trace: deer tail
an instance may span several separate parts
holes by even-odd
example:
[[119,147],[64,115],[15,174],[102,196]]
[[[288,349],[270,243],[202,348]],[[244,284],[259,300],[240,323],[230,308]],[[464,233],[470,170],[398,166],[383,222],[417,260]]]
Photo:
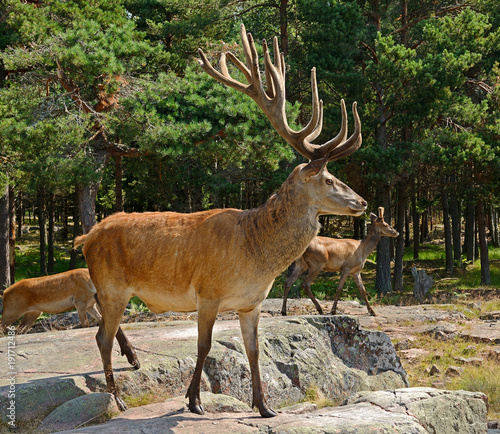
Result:
[[78,246],[83,245],[87,236],[88,235],[83,235],[76,237],[74,240],[74,248],[75,250]]

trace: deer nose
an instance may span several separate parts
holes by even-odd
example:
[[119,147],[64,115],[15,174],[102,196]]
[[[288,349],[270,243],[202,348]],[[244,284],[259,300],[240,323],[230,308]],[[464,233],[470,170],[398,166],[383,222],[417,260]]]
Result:
[[367,202],[365,200],[361,200],[360,202],[361,206],[365,207],[366,209],[367,205]]

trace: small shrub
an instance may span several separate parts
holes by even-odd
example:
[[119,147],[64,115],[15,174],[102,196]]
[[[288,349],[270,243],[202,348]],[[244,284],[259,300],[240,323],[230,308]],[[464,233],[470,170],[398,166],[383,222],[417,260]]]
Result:
[[317,385],[311,385],[306,391],[305,396],[302,401],[304,402],[308,402],[316,404],[318,408],[328,407],[341,405],[342,399],[335,400],[327,397],[325,395]]

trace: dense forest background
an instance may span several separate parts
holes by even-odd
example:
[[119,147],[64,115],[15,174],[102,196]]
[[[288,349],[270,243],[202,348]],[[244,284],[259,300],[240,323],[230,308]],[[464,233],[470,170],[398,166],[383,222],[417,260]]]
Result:
[[[370,212],[384,205],[387,221],[392,222],[401,235],[394,241],[384,237],[377,251],[376,289],[380,294],[403,288],[403,248],[413,245],[413,258],[418,259],[419,247],[437,221],[444,226],[447,272],[462,266],[463,260],[474,261],[480,251],[482,284],[490,284],[487,241],[498,245],[498,216],[500,192],[500,11],[497,0],[215,0],[64,0],[31,1],[5,0],[0,4],[0,289],[14,281],[13,249],[25,218],[36,213],[40,226],[40,274],[54,272],[55,221],[64,225],[58,236],[68,239],[90,229],[96,220],[117,211],[171,210],[189,212],[219,207],[251,208],[263,204],[302,159],[278,135],[258,108],[247,96],[222,86],[202,71],[195,59],[200,46],[215,63],[221,49],[240,53],[238,34],[241,22],[259,43],[277,36],[287,63],[287,95],[290,122],[299,125],[310,118],[310,68],[316,67],[320,95],[325,105],[323,138],[335,136],[340,124],[340,100],[357,101],[363,127],[363,146],[353,156],[330,164],[328,169],[368,201]],[[333,236],[345,218],[324,218],[324,232]],[[353,220],[356,238],[364,236],[364,218]]]

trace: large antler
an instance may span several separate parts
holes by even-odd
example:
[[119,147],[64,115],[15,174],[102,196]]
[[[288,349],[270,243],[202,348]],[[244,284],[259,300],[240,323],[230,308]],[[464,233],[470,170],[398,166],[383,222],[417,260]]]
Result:
[[329,162],[348,156],[359,148],[362,142],[361,131],[361,123],[356,108],[356,102],[352,103],[355,126],[353,134],[346,141],[347,133],[347,117],[345,103],[341,99],[341,108],[342,122],[340,131],[337,136],[321,145],[310,143],[321,134],[323,119],[323,102],[318,97],[318,93],[315,67],[311,72],[312,102],[312,115],[308,124],[301,131],[295,131],[289,128],[285,111],[285,67],[284,56],[279,50],[277,37],[274,38],[273,45],[275,59],[272,63],[265,39],[263,43],[264,61],[267,89],[264,90],[261,78],[257,53],[252,36],[246,33],[243,23],[241,29],[241,40],[246,59],[246,65],[231,53],[227,53],[227,56],[245,76],[249,84],[241,83],[230,76],[226,63],[226,53],[221,51],[220,62],[220,72],[213,67],[201,49],[198,50],[201,58],[199,62],[204,71],[221,83],[238,90],[250,96],[264,112],[277,132],[298,152],[306,158],[312,160],[327,157]]

